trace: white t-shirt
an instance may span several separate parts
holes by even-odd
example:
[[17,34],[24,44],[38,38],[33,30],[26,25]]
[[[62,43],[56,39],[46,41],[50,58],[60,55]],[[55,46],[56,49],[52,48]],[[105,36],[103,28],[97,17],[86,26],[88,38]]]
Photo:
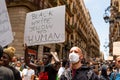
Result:
[[35,75],[35,71],[31,69],[23,69],[22,73],[23,77],[23,80],[31,80],[31,76],[34,75]]

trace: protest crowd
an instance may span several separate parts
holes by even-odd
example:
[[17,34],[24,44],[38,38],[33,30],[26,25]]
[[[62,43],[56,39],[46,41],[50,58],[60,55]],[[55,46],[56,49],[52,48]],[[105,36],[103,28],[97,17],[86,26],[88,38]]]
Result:
[[20,58],[17,56],[15,56],[15,48],[10,46],[6,48],[2,48],[0,45],[0,80],[120,80],[120,71],[119,73],[120,67],[120,56],[116,57],[116,59],[114,60],[108,61],[96,61],[95,59],[90,61],[87,61],[84,57],[84,52],[83,54],[80,48],[75,46],[70,49],[69,58],[63,59],[59,59],[58,56],[53,53],[44,53],[42,59],[37,59],[33,60],[28,54],[28,48],[29,47],[25,46],[25,56],[24,56]]
[[[10,28],[10,24],[11,23],[7,24],[9,21],[6,8],[2,10],[1,6],[0,9],[0,16],[3,14],[1,13],[5,14],[3,19],[3,22],[1,18],[1,21],[0,21],[2,27],[0,32],[6,32],[4,36],[0,37],[1,41],[0,42],[0,80],[120,80],[120,56],[116,56],[116,58],[112,60],[97,60],[96,57],[90,59],[86,59],[84,51],[82,51],[82,47],[75,46],[80,42],[82,41],[76,41],[79,39],[76,36],[75,45],[68,43],[70,42],[66,43],[70,45],[69,49],[66,47],[69,47],[65,45],[61,46],[68,49],[69,53],[67,57],[65,57],[59,58],[57,52],[52,52],[50,51],[46,52],[42,52],[42,56],[40,57],[34,58],[29,54],[29,50],[28,47],[31,46],[50,43],[61,43],[65,41],[65,20],[65,6],[61,6],[59,7],[58,7],[46,10],[38,11],[30,13],[27,14],[26,19],[25,29],[24,36],[24,42],[22,47],[24,47],[23,51],[24,55],[20,57],[16,55],[16,48],[14,45],[8,45],[13,41],[13,37],[12,32]],[[2,4],[3,1],[5,5],[4,0],[0,0]],[[78,29],[79,34],[81,34],[81,33]],[[15,0],[15,1],[17,5],[17,0]],[[59,23],[61,25],[58,25],[58,21]],[[17,47],[18,50],[20,48],[18,47]],[[19,1],[23,1],[25,0],[21,0]],[[89,48],[89,47],[85,49],[85,50]],[[19,43],[20,42],[16,43],[19,44]],[[33,0],[28,0],[31,1]]]

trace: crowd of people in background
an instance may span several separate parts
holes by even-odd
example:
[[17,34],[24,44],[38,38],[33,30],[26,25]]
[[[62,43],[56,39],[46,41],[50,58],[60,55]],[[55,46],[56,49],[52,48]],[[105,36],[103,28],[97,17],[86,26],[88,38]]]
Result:
[[2,48],[0,45],[0,80],[120,80],[120,56],[116,57],[116,59],[114,60],[109,61],[107,60],[98,60],[94,59],[87,61],[89,60],[85,60],[84,55],[84,54],[80,48],[75,46],[70,49],[69,57],[67,58],[57,60],[58,58],[58,56],[56,56],[50,53],[44,53],[42,59],[41,58],[32,60],[28,53],[28,48],[29,47],[25,46],[25,56],[21,57],[17,56],[15,56],[15,48],[13,47]]

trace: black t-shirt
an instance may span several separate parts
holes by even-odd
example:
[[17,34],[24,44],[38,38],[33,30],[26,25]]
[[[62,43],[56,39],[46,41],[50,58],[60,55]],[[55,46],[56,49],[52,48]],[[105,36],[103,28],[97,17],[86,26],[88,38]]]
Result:
[[8,67],[13,71],[15,79],[16,80],[22,80],[21,75],[20,77],[20,72],[15,68],[11,66]]
[[42,67],[43,66],[39,66],[37,67],[38,73],[43,72],[48,74],[48,80],[56,80],[57,72],[52,66],[53,65],[49,65]]

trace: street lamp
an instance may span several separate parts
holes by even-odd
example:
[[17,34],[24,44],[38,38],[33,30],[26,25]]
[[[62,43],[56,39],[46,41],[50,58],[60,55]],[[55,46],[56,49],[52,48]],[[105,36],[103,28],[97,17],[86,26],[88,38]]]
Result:
[[[111,5],[105,9],[105,14],[104,12],[103,18],[105,22],[110,24],[110,34],[109,38],[110,42],[109,40],[110,44],[109,42],[110,51],[108,52],[112,53],[113,43],[112,45],[113,42],[118,40],[118,36],[120,36],[116,34],[120,33],[119,30],[116,29],[120,29],[120,14],[118,2],[113,2],[115,3],[111,3]],[[114,37],[114,41],[113,39]],[[106,47],[105,45],[104,47]],[[113,4],[113,5],[112,6],[112,4]]]
[[105,44],[102,46],[104,47],[106,52],[107,52],[107,47],[108,49],[109,45],[106,41]]
[[[114,6],[108,6],[105,10],[105,12],[103,16],[104,21],[107,23],[109,22],[110,24],[114,24],[115,22],[119,22],[120,20],[120,12],[118,11],[118,7]],[[110,10],[111,12],[113,11],[115,12],[110,14]]]
[[110,7],[109,5],[105,10],[105,12],[103,16],[103,20],[104,19],[107,24],[109,21],[110,16],[107,11],[109,11]]
[[109,21],[109,15],[106,13],[105,13],[103,18],[107,24]]

